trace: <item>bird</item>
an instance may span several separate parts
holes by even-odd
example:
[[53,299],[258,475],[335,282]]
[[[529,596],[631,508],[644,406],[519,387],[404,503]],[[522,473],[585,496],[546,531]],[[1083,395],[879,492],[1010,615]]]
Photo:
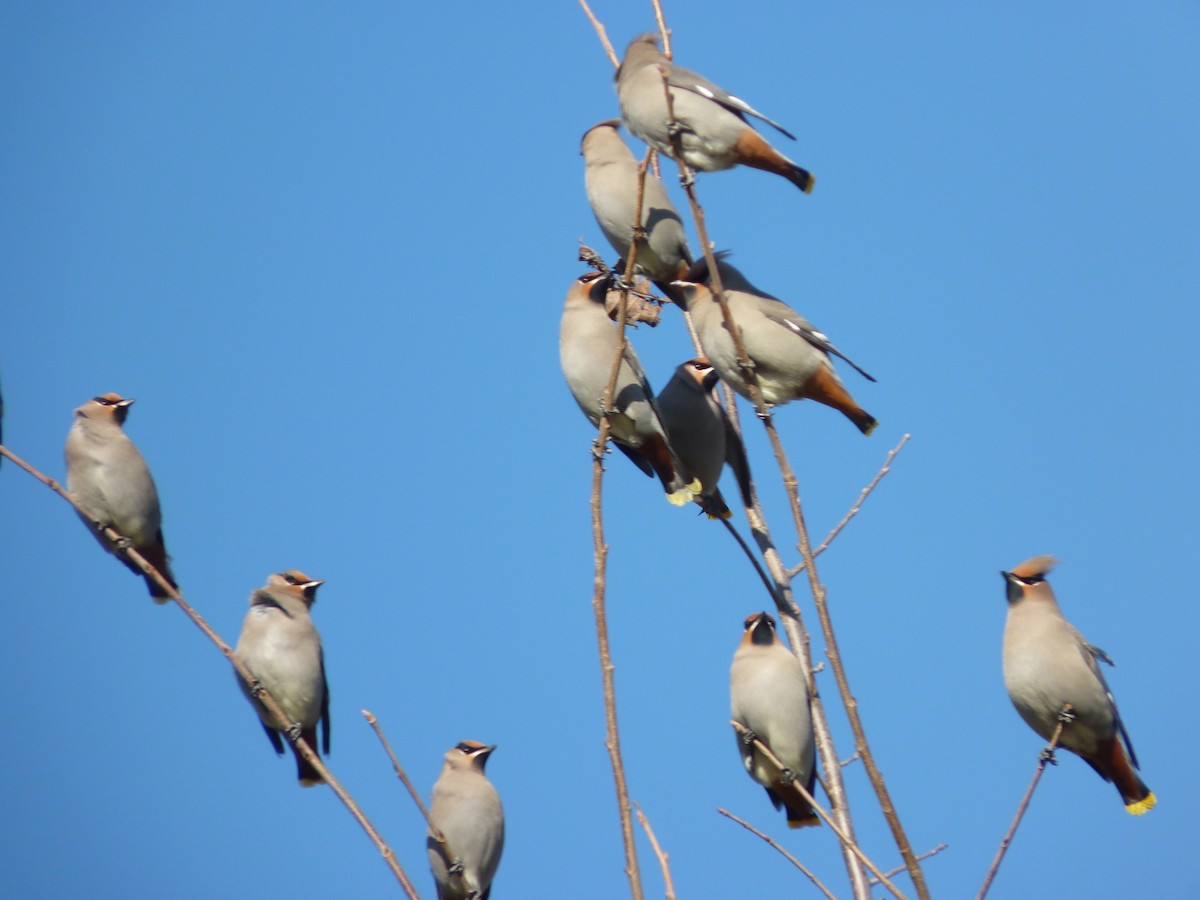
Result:
[[[96,396],[77,408],[65,445],[67,492],[87,513],[79,516],[103,547],[114,554],[133,573],[144,578],[152,599],[161,605],[171,598],[162,587],[120,551],[130,546],[146,559],[173,587],[177,587],[164,543],[160,503],[154,480],[140,451],[122,430],[133,400],[111,392]],[[113,527],[128,543],[113,544],[103,533],[104,527]]]
[[1122,719],[1098,663],[1114,664],[1106,653],[1088,642],[1064,616],[1046,576],[1058,562],[1051,555],[1031,557],[1010,571],[1001,571],[1006,586],[1007,614],[1003,643],[1003,675],[1009,697],[1024,721],[1042,738],[1050,740],[1066,704],[1071,705],[1058,743],[1087,762],[1104,780],[1114,783],[1129,814],[1142,815],[1156,805],[1156,798],[1137,773],[1138,761]]
[[748,774],[764,787],[775,808],[786,807],[788,828],[820,825],[820,821],[809,803],[786,784],[794,779],[805,785],[811,797],[816,783],[815,748],[811,718],[809,690],[801,662],[782,643],[776,634],[774,618],[765,611],[749,615],[744,622],[744,634],[733,659],[730,675],[731,717],[765,744],[785,767],[782,772],[756,750],[749,735],[737,734],[739,751]]
[[[271,695],[314,753],[318,753],[317,730],[321,726],[322,752],[328,756],[330,749],[330,699],[320,636],[311,619],[311,609],[322,581],[313,579],[299,570],[291,569],[267,576],[267,586],[253,590],[234,655]],[[256,710],[269,740],[278,756],[284,752],[280,731],[265,707],[254,697],[251,688],[234,670],[239,685]],[[292,745],[300,786],[309,787],[323,783],[322,775]]]
[[[504,845],[504,815],[499,795],[484,773],[485,763],[496,747],[468,739],[459,743],[445,753],[443,768],[433,788],[429,816],[430,827],[427,838],[427,852],[437,887],[438,900],[488,900]],[[435,828],[445,838],[444,846],[436,836]]]
[[[764,401],[770,406],[782,405],[796,399],[811,399],[841,412],[864,434],[869,436],[879,423],[856,403],[838,376],[829,356],[840,358],[873,383],[875,379],[837,349],[829,339],[783,301],[754,287],[743,274],[718,254],[717,266],[729,311],[740,332],[743,345],[752,363]],[[702,259],[693,264],[686,281],[675,282],[678,304],[691,314],[704,352],[722,379],[739,394],[751,400],[735,347],[716,296],[708,284],[708,264]]]
[[[621,341],[621,329],[610,320],[604,308],[609,282],[600,272],[589,272],[574,281],[566,296],[560,330],[560,360],[567,384],[579,407],[595,426],[601,421],[601,405]],[[654,399],[654,395],[632,344],[626,342],[613,395],[609,419],[611,436],[619,449],[648,476],[657,475],[671,504],[683,506],[700,492],[700,485],[684,468],[672,449]]]
[[695,500],[711,518],[730,518],[732,514],[717,485],[723,467],[728,464],[734,473],[744,505],[751,506],[751,482],[748,461],[741,438],[713,393],[719,379],[716,371],[707,359],[699,357],[680,364],[667,384],[657,397],[658,407],[671,444],[682,464],[700,482],[701,490]]
[[671,137],[670,120],[662,71],[666,72],[683,161],[693,169],[704,171],[724,170],[740,164],[780,175],[794,184],[807,194],[812,192],[815,180],[811,172],[779,153],[748,123],[746,116],[758,117],[794,141],[794,136],[779,124],[700,75],[674,64],[663,55],[653,34],[643,34],[629,43],[615,77],[622,116],[630,131],[654,149],[673,158],[677,156]]
[[[589,203],[599,226],[619,257],[626,259],[630,256],[637,201],[639,164],[619,134],[620,118],[597,123],[584,134],[580,150],[585,160],[585,185]],[[669,292],[669,283],[685,275],[692,264],[692,257],[680,215],[671,202],[661,181],[651,172],[647,171],[644,179],[640,223],[646,234],[637,244],[636,269],[643,273],[665,292]]]

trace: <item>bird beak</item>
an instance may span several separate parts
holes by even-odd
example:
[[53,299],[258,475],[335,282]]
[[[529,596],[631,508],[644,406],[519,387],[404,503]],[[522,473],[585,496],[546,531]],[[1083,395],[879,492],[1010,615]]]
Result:
[[120,401],[115,405],[119,408],[126,408],[134,404],[137,401],[133,398],[125,398]]

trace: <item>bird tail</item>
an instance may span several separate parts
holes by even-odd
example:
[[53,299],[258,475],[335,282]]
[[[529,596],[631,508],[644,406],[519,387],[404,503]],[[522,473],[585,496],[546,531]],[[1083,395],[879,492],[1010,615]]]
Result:
[[854,400],[833,371],[832,366],[823,364],[804,387],[802,395],[839,411],[854,423],[864,435],[870,435],[875,429],[878,423],[876,419],[860,407]]
[[734,156],[738,163],[780,175],[794,184],[807,194],[811,194],[816,181],[812,173],[792,161],[778,152],[752,128],[747,126],[733,148]]
[[1118,737],[1114,734],[1100,746],[1096,755],[1087,760],[1105,779],[1112,781],[1120,794],[1128,812],[1133,815],[1142,815],[1154,807],[1158,800],[1133,768],[1130,759]]
[[[297,776],[301,787],[310,787],[325,783],[323,777],[298,751],[293,744],[292,750],[297,762]],[[317,733],[315,728],[302,730],[302,737],[314,753],[318,753]]]
[[[143,548],[138,548],[141,554],[162,576],[174,589],[178,587],[169,564],[169,559],[160,530],[156,544]],[[138,574],[143,574],[151,597],[159,606],[170,601],[170,596],[152,577],[143,573],[138,569]]]

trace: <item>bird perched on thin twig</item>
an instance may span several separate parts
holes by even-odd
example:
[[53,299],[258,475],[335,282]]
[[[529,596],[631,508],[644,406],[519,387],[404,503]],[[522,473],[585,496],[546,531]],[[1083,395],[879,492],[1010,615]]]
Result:
[[[877,425],[877,420],[858,405],[835,372],[830,356],[839,357],[870,381],[876,380],[836,348],[829,339],[783,301],[754,287],[741,272],[718,255],[717,265],[728,307],[752,364],[764,401],[773,407],[798,399],[811,399],[841,412],[868,436]],[[739,362],[737,350],[716,297],[710,287],[707,262],[702,258],[692,266],[686,281],[676,282],[677,302],[691,314],[704,352],[722,379],[737,392],[750,400],[749,390]]]
[[[504,814],[498,793],[484,773],[485,763],[496,747],[473,741],[463,741],[446,752],[441,773],[433,789],[429,813],[431,829],[427,838],[427,853],[437,886],[438,900],[488,900],[504,845]],[[433,832],[434,827],[440,831],[445,840],[444,845]],[[454,859],[446,859],[447,846]]]
[[[586,132],[580,145],[585,161],[585,185],[590,206],[603,233],[619,256],[626,259],[630,256],[638,192],[639,164],[618,133],[620,119],[599,122]],[[644,177],[640,222],[646,234],[637,244],[636,266],[664,292],[668,292],[670,282],[685,275],[693,261],[680,215],[671,202],[661,181],[648,170]]]
[[[608,318],[604,306],[609,284],[601,273],[591,272],[575,280],[566,297],[560,330],[560,360],[567,383],[578,405],[593,425],[599,425],[603,398],[621,345],[621,329]],[[618,448],[647,475],[658,475],[671,504],[684,505],[700,492],[700,485],[686,470],[672,449],[654,399],[654,395],[632,344],[627,342],[622,354],[609,417],[611,435]]]
[[112,527],[172,585],[176,587],[163,537],[161,511],[155,482],[141,453],[124,432],[123,425],[134,400],[114,393],[107,393],[95,397],[74,410],[75,418],[65,445],[68,492],[88,513],[81,516],[99,542],[135,574],[144,578],[152,598],[158,604],[166,603],[170,597],[163,588],[122,553],[103,533],[104,527]]
[[724,170],[740,164],[781,175],[806,193],[811,193],[815,180],[810,172],[779,153],[747,122],[746,116],[757,117],[793,140],[794,136],[780,125],[735,96],[696,73],[672,63],[660,52],[655,35],[645,34],[631,40],[616,74],[616,87],[623,118],[632,133],[660,152],[675,159],[676,155],[671,133],[671,119],[661,72],[665,69],[683,161],[693,169],[704,171]]
[[1058,743],[1082,758],[1103,778],[1115,785],[1129,813],[1140,816],[1155,806],[1157,799],[1137,774],[1137,758],[1111,692],[1097,663],[1114,664],[1104,651],[1086,641],[1079,631],[1065,619],[1046,576],[1057,562],[1051,555],[1033,557],[1001,575],[1005,580],[1008,608],[1003,644],[1003,670],[1006,689],[1019,714],[1036,733],[1049,741],[1066,704],[1071,705]]
[[[744,635],[733,659],[730,682],[732,719],[750,731],[750,735],[737,734],[739,751],[746,769],[752,778],[763,786],[776,809],[786,807],[788,827],[795,828],[821,824],[813,809],[788,783],[796,778],[812,794],[816,783],[815,746],[811,718],[809,690],[800,661],[780,641],[775,631],[775,620],[766,611],[746,617]],[[753,746],[753,737],[761,739],[785,768],[780,771]]]
[[[310,615],[318,587],[324,583],[295,569],[268,576],[266,586],[255,590],[250,597],[250,604],[234,654],[271,695],[314,753],[318,753],[317,728],[321,726],[322,750],[327,756],[330,750],[329,696],[321,640]],[[284,752],[279,730],[273,719],[242,678],[235,673],[239,685],[258,713],[264,730],[278,756]],[[292,746],[300,785],[306,787],[323,783],[322,775]]]
[[658,407],[672,447],[684,467],[700,482],[701,490],[696,502],[713,518],[729,518],[732,514],[718,487],[718,480],[726,463],[733,470],[744,504],[751,506],[750,475],[748,461],[741,438],[713,393],[720,378],[707,358],[695,358],[678,366],[672,378],[657,397]]

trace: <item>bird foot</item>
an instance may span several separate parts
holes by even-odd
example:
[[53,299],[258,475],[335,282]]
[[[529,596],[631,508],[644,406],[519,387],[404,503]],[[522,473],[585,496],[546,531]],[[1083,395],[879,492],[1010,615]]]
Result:
[[460,858],[455,858],[449,866],[447,870],[450,875],[456,875],[461,876],[464,872],[464,866]]
[[253,679],[249,686],[251,694],[256,698],[260,698],[266,691],[266,690],[262,683],[257,679]]
[[695,182],[693,171],[690,167],[685,167],[683,173],[679,176],[679,180],[682,187],[686,189],[691,188]]
[[1074,722],[1076,718],[1073,705],[1069,703],[1064,703],[1063,707],[1057,717],[1057,721],[1061,722],[1065,726]]
[[294,744],[302,737],[302,726],[298,723],[293,723],[286,731],[285,733],[289,741]]
[[1045,748],[1044,747],[1039,757],[1039,763],[1046,764],[1057,765],[1058,761],[1053,749]]
[[795,780],[796,774],[792,769],[784,767],[786,768],[781,769],[779,779],[782,784],[788,784]]
[[746,745],[752,745],[759,737],[751,730],[747,729],[742,736],[742,742]]

